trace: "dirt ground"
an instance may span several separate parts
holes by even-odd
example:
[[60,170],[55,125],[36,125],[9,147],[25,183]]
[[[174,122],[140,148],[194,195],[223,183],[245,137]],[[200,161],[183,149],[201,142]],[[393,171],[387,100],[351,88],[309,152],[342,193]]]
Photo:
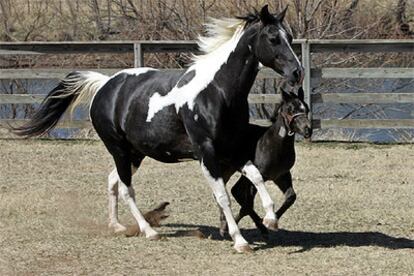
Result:
[[[241,224],[242,233],[256,250],[251,254],[236,254],[230,241],[218,237],[218,210],[207,185],[196,162],[167,165],[147,159],[134,179],[139,206],[146,211],[163,201],[169,201],[170,216],[158,230],[164,237],[159,241],[150,241],[142,237],[127,237],[110,233],[107,229],[107,213],[106,178],[112,167],[111,158],[100,142],[84,141],[0,140],[0,275],[199,275],[414,275],[414,145],[400,145],[386,146],[359,144],[297,144],[298,160],[293,172],[298,199],[295,204],[280,221],[281,231],[272,233],[269,241],[264,241],[249,219],[244,219]],[[121,222],[132,225],[133,219],[125,205],[120,203]],[[209,238],[205,239],[184,236],[183,231],[199,229]],[[269,182],[268,187],[277,204],[281,204],[282,194]],[[263,211],[258,200],[256,210],[263,215]],[[235,202],[232,207],[235,211],[238,207]]]

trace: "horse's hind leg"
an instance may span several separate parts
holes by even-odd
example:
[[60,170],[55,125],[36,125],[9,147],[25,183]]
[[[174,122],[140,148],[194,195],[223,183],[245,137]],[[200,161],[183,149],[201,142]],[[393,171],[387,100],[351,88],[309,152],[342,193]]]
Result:
[[115,233],[125,231],[126,227],[119,223],[118,214],[118,193],[119,195],[118,188],[120,179],[119,178],[116,168],[109,174],[108,179],[108,187],[109,209],[109,228],[113,229]]
[[[118,197],[119,193],[120,179],[116,168],[114,168],[112,172],[109,174],[108,179],[108,188],[109,210],[109,228],[113,229],[115,233],[122,232],[126,230],[126,227],[121,224],[120,223],[118,217]],[[138,166],[132,165],[132,176],[136,171]]]
[[[118,182],[119,186],[119,193],[129,207],[142,233],[144,233],[147,238],[153,239],[157,239],[159,238],[158,234],[150,225],[146,220],[141,212],[138,208],[135,201],[135,191],[131,185],[132,175],[133,170],[131,165],[135,166],[141,162],[132,161],[130,153],[126,150],[116,147],[112,147],[110,151],[114,159],[116,167],[120,181]],[[141,160],[144,158],[142,156]]]
[[292,183],[292,177],[290,172],[287,173],[279,177],[275,182],[278,186],[285,196],[285,200],[282,205],[278,210],[276,214],[277,219],[279,220],[284,213],[288,210],[295,201],[296,199],[296,194],[293,188]]

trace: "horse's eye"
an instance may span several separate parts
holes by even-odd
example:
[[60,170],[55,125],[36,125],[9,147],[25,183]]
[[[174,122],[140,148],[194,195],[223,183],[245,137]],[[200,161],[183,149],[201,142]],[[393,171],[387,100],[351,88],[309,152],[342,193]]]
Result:
[[273,44],[279,44],[280,42],[280,41],[279,37],[272,37],[268,39],[270,40],[269,41]]

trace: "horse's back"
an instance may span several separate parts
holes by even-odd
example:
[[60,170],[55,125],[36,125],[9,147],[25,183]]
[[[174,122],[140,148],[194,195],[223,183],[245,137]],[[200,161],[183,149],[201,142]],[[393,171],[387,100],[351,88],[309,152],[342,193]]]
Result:
[[150,98],[156,93],[163,96],[172,90],[182,75],[184,71],[147,70],[139,74],[132,74],[133,71],[118,73],[107,82],[96,95],[91,110],[91,118],[95,128],[99,135],[103,140],[107,137],[118,137],[128,143],[135,150],[161,161],[168,162],[172,162],[181,158],[187,158],[192,156],[192,148],[182,123],[173,105],[163,109],[149,122],[146,121],[149,107]]

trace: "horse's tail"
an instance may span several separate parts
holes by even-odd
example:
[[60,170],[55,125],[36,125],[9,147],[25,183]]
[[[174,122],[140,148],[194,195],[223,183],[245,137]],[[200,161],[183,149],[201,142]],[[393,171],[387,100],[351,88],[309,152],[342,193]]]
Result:
[[27,138],[42,135],[54,128],[64,113],[69,107],[71,114],[77,106],[84,105],[90,105],[94,96],[97,92],[109,79],[109,77],[99,73],[90,71],[76,71],[68,74],[46,97],[41,104],[39,108],[28,122],[21,126],[15,127],[11,127],[12,132],[16,134]]

